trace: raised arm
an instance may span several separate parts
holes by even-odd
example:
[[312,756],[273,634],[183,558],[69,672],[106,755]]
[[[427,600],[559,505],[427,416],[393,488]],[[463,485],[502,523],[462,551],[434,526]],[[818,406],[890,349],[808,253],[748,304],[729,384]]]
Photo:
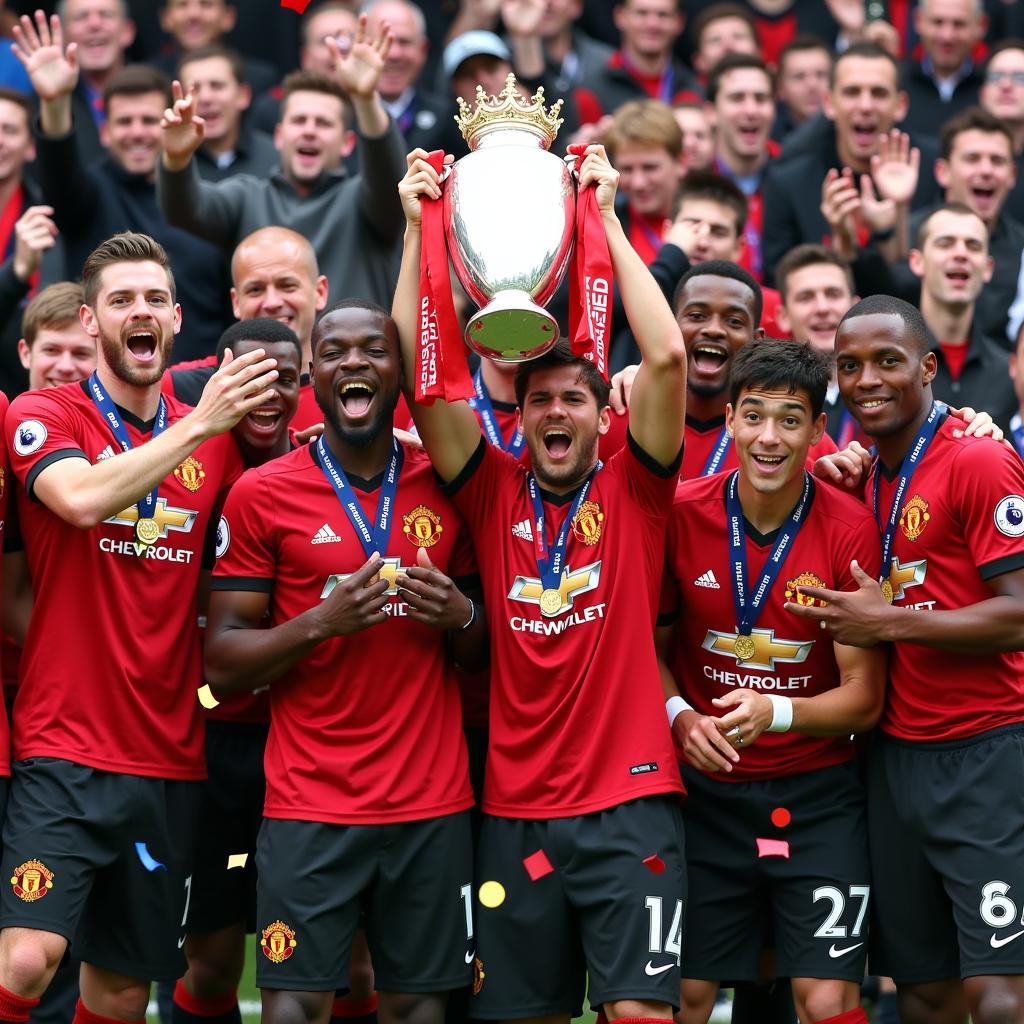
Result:
[[455,479],[466,465],[480,444],[481,432],[475,415],[466,402],[447,403],[439,399],[430,406],[414,403],[416,363],[420,322],[419,273],[422,239],[421,229],[420,196],[439,198],[441,194],[439,175],[426,160],[427,153],[420,148],[407,156],[408,171],[398,186],[407,223],[401,268],[391,313],[398,326],[401,341],[406,393],[417,430],[437,472],[445,482]]
[[580,190],[595,185],[617,286],[629,324],[641,353],[642,361],[633,385],[630,410],[630,433],[644,451],[663,466],[671,465],[680,453],[684,429],[687,361],[683,339],[669,304],[657,282],[629,242],[615,213],[614,200],[619,175],[608,161],[603,146],[590,146],[580,168]]

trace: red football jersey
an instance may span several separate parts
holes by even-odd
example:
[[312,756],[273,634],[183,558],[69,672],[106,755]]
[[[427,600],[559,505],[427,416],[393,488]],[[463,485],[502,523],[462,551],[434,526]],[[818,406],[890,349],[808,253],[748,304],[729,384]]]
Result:
[[[522,463],[482,440],[478,449],[451,489],[473,532],[491,628],[491,699],[490,742],[483,810],[491,815],[538,819],[586,814],[650,794],[683,792],[666,721],[653,640],[666,520],[678,471],[664,472],[632,444],[608,461],[597,475],[569,530],[560,592],[563,605],[551,615],[541,614],[539,582],[533,531],[537,528]],[[552,544],[573,500],[544,496],[544,521]]]
[[[6,447],[0,453],[0,528],[6,537],[10,508],[10,490],[12,482],[9,475],[10,467]],[[5,702],[0,693],[0,777],[10,777],[10,740],[9,725]],[[9,405],[6,394],[0,390],[0,419],[5,418]],[[13,644],[5,643],[5,656],[9,656],[10,647],[16,649]],[[0,560],[0,585],[2,585],[2,560]]]
[[[389,621],[355,634],[323,642],[270,687],[271,725],[265,756],[267,817],[344,824],[381,824],[437,817],[472,806],[456,676],[445,654],[445,634],[407,617],[407,606],[395,590],[387,606]],[[307,446],[246,472],[227,498],[213,583],[215,591],[259,590],[270,595],[268,627],[287,622],[316,605],[339,582],[365,564],[366,556],[355,529],[316,460],[315,447]],[[433,564],[453,578],[475,572],[467,535],[458,512],[442,492],[426,454],[408,445],[394,500],[385,578],[416,564],[417,548],[426,547]],[[349,478],[369,524],[375,521],[380,482]]]
[[[730,473],[680,483],[667,530],[666,563],[670,593],[659,622],[676,620],[670,665],[683,697],[700,713],[720,718],[727,711],[711,703],[738,686],[791,697],[811,697],[840,685],[832,641],[814,621],[802,619],[784,609],[785,601],[810,602],[795,595],[800,584],[848,591],[857,589],[849,567],[854,558],[868,571],[880,561],[880,539],[871,515],[859,501],[828,486],[815,485],[805,517],[752,631],[757,650],[753,659],[739,664],[733,651],[737,634],[725,494]],[[765,733],[751,746],[743,749],[732,773],[718,772],[713,778],[728,782],[783,776],[840,763],[855,756],[851,739],[811,737],[795,732]],[[747,582],[752,590],[774,548],[778,534],[762,537],[747,524]]]
[[[958,609],[993,597],[987,579],[1024,567],[1024,463],[1006,444],[970,437],[953,438],[952,432],[966,425],[950,415],[942,424],[910,482],[893,542],[890,579],[896,606],[924,611]],[[895,642],[890,660],[889,683],[881,727],[886,733],[908,740],[935,741],[967,737],[1004,725],[1024,721],[1024,653],[965,653]],[[899,475],[890,477],[882,470],[879,489],[879,529],[885,529]],[[871,503],[875,473],[879,472],[877,461],[864,496]]]
[[[225,491],[241,472],[241,460],[233,440],[226,435],[204,442],[160,484],[154,516],[161,535],[151,547],[137,549],[133,534],[138,510],[134,504],[87,531],[67,523],[31,495],[39,471],[62,458],[84,458],[91,462],[120,455],[118,445],[83,382],[19,395],[7,412],[6,433],[12,468],[19,482],[17,494],[19,524],[33,582],[35,602],[22,659],[13,730],[13,758],[56,757],[108,771],[170,779],[205,778],[203,735],[196,691],[202,680],[197,622],[199,581],[210,524],[215,523]],[[150,439],[152,427],[122,409],[120,415],[134,447]],[[165,395],[169,425],[192,410]]]

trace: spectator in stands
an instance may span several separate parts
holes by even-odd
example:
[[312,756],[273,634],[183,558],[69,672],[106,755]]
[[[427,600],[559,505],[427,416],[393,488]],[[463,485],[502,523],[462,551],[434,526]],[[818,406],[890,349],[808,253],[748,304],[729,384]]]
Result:
[[670,104],[699,97],[699,86],[693,74],[673,56],[673,48],[684,27],[684,17],[680,0],[623,0],[614,9],[615,22],[621,37],[621,45],[602,69],[591,78],[586,91],[592,99],[592,107],[580,99],[581,115],[584,121],[598,119],[594,115],[614,113],[622,104],[635,99],[651,98]]
[[671,109],[659,100],[644,99],[627,102],[616,112],[606,136],[606,148],[611,161],[620,174],[618,197],[623,209],[620,219],[632,245],[648,265],[652,262],[660,249],[667,224],[672,215],[674,199],[684,172],[682,157],[682,135]]
[[770,67],[777,68],[784,48],[799,35],[814,35],[834,45],[838,51],[853,42],[861,40],[864,23],[864,3],[851,3],[844,0],[755,0],[745,0],[753,12],[758,39],[760,55]]
[[[829,237],[829,225],[821,211],[821,190],[829,171],[845,168],[862,183],[863,177],[873,173],[872,158],[879,154],[880,142],[904,116],[908,99],[899,89],[898,66],[889,53],[873,43],[855,43],[836,58],[824,109],[826,115],[825,130],[816,145],[797,155],[771,165],[764,184],[764,223],[762,232],[766,280],[771,280],[775,267],[787,251],[802,242],[821,242]],[[911,203],[912,209],[928,205],[937,194],[933,177],[920,174]],[[925,166],[931,166],[936,150],[923,147],[920,155]]]
[[389,25],[392,41],[378,87],[384,105],[402,133],[407,150],[422,148],[429,152],[439,148],[451,152],[461,148],[461,139],[453,118],[456,108],[451,96],[434,94],[425,88],[421,76],[427,60],[428,48],[425,18],[421,9],[409,0],[373,0],[365,7],[370,35],[377,35],[385,25]]
[[184,90],[195,92],[197,112],[205,124],[204,140],[196,154],[197,167],[204,180],[217,181],[234,174],[251,174],[265,178],[278,161],[278,155],[270,135],[247,129],[244,123],[244,115],[252,101],[252,89],[245,80],[241,57],[234,51],[218,45],[195,48],[183,57],[178,74]]
[[704,170],[709,168],[714,160],[715,144],[714,126],[703,103],[683,101],[674,108],[675,117],[682,133],[683,163],[686,170]]
[[28,375],[28,388],[35,389],[55,387],[85,379],[96,367],[96,340],[86,333],[80,321],[79,310],[85,302],[83,288],[78,282],[59,282],[44,288],[27,306],[21,324],[21,337],[18,342],[18,353],[21,363]]
[[725,2],[713,4],[703,9],[694,19],[691,31],[694,43],[693,65],[703,82],[720,59],[728,53],[759,55],[759,44],[755,19],[748,8],[738,3]]
[[72,116],[80,160],[86,166],[105,154],[100,138],[100,130],[105,120],[104,91],[111,78],[126,65],[125,52],[135,39],[135,26],[129,18],[125,0],[63,0],[58,9],[65,31],[67,42],[76,46],[80,76],[72,97]]
[[921,280],[920,310],[924,318],[938,366],[932,389],[935,397],[954,406],[968,406],[986,410],[1005,431],[1018,406],[1008,372],[1006,341],[985,335],[975,315],[975,302],[992,275],[992,259],[989,253],[987,228],[981,218],[963,203],[949,203],[930,214],[921,225],[916,247],[910,253],[910,268]]
[[914,12],[914,23],[921,40],[922,54],[919,60],[912,58],[903,63],[902,85],[910,104],[902,127],[914,136],[937,135],[942,124],[961,110],[978,103],[983,76],[973,59],[974,49],[984,36],[987,24],[982,0],[920,0]]
[[[394,285],[396,247],[405,224],[396,185],[406,167],[403,138],[381,101],[377,86],[387,53],[389,36],[384,31],[371,40],[366,34],[366,16],[361,16],[354,41],[343,57],[335,39],[327,42],[337,56],[333,78],[303,70],[288,76],[275,140],[282,165],[268,180],[239,175],[218,183],[202,182],[192,156],[203,140],[202,122],[196,120],[194,97],[180,97],[165,115],[163,130],[164,154],[157,173],[161,208],[171,223],[213,243],[229,255],[244,236],[271,223],[291,228],[308,237],[334,290],[334,298],[355,296],[389,306]],[[359,138],[362,174],[350,176],[340,162],[354,145],[350,104]]]
[[828,91],[832,62],[832,51],[820,38],[804,35],[795,38],[784,47],[780,55],[776,81],[777,111],[772,137],[780,143],[797,127],[820,115]]
[[1016,182],[1006,201],[1006,209],[1019,220],[1024,221],[1024,39],[1006,39],[992,49],[984,71],[984,82],[980,95],[980,103],[989,112],[1002,119],[1009,129],[1013,138],[1013,150],[1017,168]]
[[65,249],[65,279],[77,279],[86,256],[105,238],[124,230],[145,231],[166,249],[172,261],[179,288],[184,327],[175,344],[179,357],[189,358],[211,352],[230,318],[227,303],[227,262],[216,249],[170,226],[158,210],[154,180],[161,139],[161,115],[170,98],[168,82],[159,71],[144,65],[127,66],[109,81],[103,94],[107,117],[101,131],[108,155],[92,166],[83,168],[73,127],[72,96],[79,76],[71,43],[65,52],[61,22],[55,15],[48,24],[42,19],[34,26],[27,18],[15,29],[18,46],[40,101],[37,167],[45,198],[54,210],[54,219],[62,235]]
[[[215,45],[224,45],[225,37],[234,28],[238,15],[236,8],[225,0],[166,0],[160,11],[160,22],[163,30],[172,41],[169,51],[151,62],[171,78],[185,57],[196,50]],[[242,80],[256,93],[262,93],[277,83],[277,74],[273,66],[262,60],[247,56],[243,60]]]
[[566,96],[572,90],[585,85],[606,66],[614,51],[610,46],[591,37],[581,30],[577,23],[583,9],[583,0],[545,0],[539,30],[544,49],[547,71],[557,98]]
[[760,57],[737,53],[728,53],[710,71],[707,87],[707,98],[713,109],[716,128],[716,147],[715,170],[732,180],[747,197],[748,207],[743,265],[760,281],[763,276],[761,232],[763,218],[761,188],[770,156],[769,137],[775,114],[773,77]]

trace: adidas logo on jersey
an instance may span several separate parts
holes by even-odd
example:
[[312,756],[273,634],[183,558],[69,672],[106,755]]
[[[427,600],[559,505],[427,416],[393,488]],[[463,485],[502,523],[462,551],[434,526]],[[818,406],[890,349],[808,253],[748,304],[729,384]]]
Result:
[[529,518],[524,520],[512,526],[512,535],[521,539],[532,542],[533,538],[532,526]]
[[711,589],[721,589],[720,585],[715,576],[713,570],[709,570],[699,576],[694,582],[695,586]]
[[105,459],[113,458],[115,454],[111,445],[107,445],[96,457],[96,461],[107,460]]
[[325,523],[317,532],[311,540],[312,545],[341,542],[341,538],[335,533],[329,525]]

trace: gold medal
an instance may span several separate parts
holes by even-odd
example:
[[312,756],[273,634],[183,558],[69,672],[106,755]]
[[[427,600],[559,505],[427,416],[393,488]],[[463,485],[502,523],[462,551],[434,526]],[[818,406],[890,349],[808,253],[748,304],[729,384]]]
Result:
[[737,662],[741,663],[752,659],[756,652],[755,643],[751,636],[741,634],[736,637],[733,652],[736,658]]
[[552,617],[558,614],[562,607],[562,596],[559,590],[551,588],[547,588],[542,592],[539,603],[543,616]]
[[894,593],[892,585],[888,578],[881,582],[881,587],[882,595],[887,603],[891,605],[894,600]]
[[136,523],[135,529],[136,539],[141,543],[147,546],[153,545],[160,535],[160,528],[155,519],[148,517],[142,517],[140,516]]

